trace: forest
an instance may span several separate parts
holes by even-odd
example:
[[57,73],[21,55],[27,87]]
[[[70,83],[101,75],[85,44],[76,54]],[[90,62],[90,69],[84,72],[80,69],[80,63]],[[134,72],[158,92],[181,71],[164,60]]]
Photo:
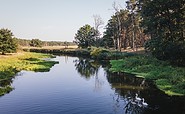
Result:
[[185,8],[183,0],[175,0],[177,1],[169,0],[165,1],[165,0],[160,1],[158,0],[154,1],[142,0],[130,0],[126,1],[126,5],[127,3],[126,9],[122,9],[114,2],[113,6],[115,13],[108,22],[105,29],[107,30],[103,33],[103,37],[100,37],[99,27],[102,25],[102,19],[96,16],[94,19],[95,21],[95,26],[93,27],[87,24],[80,28],[77,32],[75,36],[75,40],[79,47],[100,46],[107,48],[113,48],[119,51],[129,48],[136,52],[139,47],[145,47],[145,51],[149,52],[155,57],[160,60],[167,60],[176,65],[181,66],[185,65],[185,23]]

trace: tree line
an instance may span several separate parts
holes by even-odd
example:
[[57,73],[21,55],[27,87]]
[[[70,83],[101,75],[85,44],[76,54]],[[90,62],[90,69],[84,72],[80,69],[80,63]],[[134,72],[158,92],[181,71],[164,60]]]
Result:
[[103,37],[100,37],[100,32],[96,29],[87,24],[87,25],[80,27],[80,28],[75,35],[75,41],[79,47],[99,46],[109,48],[114,48],[120,51],[123,49],[132,48],[136,52],[138,47],[143,47],[155,57],[162,60],[168,60],[176,64],[181,65],[185,65],[185,5],[185,1],[183,0],[127,0],[126,3],[127,4],[125,9],[119,9],[115,3],[113,4],[113,8],[115,12],[108,21],[108,22],[105,28],[105,32],[103,33]]
[[30,39],[32,40],[25,39],[15,38],[18,44],[18,45],[23,46],[30,46],[35,47],[50,46],[64,46],[77,45],[75,43],[71,42],[63,41],[65,42],[59,41],[42,41],[39,39]]
[[69,42],[65,41],[66,42],[58,41],[42,41],[39,39],[30,39],[32,40],[25,39],[15,38],[13,35],[12,31],[8,29],[3,28],[1,29],[0,30],[0,51],[2,55],[3,53],[3,55],[7,53],[13,53],[17,51],[18,47],[25,47],[23,46],[30,47],[28,46],[35,47],[52,46],[64,46],[68,47],[66,46],[77,45],[73,42]]

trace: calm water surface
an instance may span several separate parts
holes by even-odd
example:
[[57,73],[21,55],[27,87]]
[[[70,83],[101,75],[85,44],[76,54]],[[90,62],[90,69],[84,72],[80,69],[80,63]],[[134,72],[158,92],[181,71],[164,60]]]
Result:
[[[6,84],[10,83],[14,90],[10,92],[10,93],[0,97],[0,114],[146,114],[185,114],[185,97],[171,97],[166,95],[154,87],[148,82],[146,80],[125,74],[111,74],[106,71],[101,65],[93,61],[90,61],[73,57],[57,56],[59,57],[52,59],[60,63],[51,68],[49,72],[40,73],[25,71],[20,72],[15,78],[8,82],[1,82],[0,84]],[[140,99],[144,99],[144,103]],[[147,102],[148,106],[145,105]],[[135,95],[138,94],[138,97]]]

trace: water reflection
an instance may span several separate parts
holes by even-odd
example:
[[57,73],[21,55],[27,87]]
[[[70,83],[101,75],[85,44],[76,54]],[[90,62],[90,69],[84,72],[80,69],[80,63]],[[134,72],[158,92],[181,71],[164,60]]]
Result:
[[163,113],[167,113],[171,114],[172,113],[176,113],[183,114],[185,111],[185,97],[169,96],[155,87],[152,82],[147,81],[141,78],[138,78],[133,76],[129,74],[123,73],[109,73],[108,71],[107,75],[107,79],[109,82],[111,86],[115,91],[115,93],[119,94],[122,98],[126,105],[122,106],[125,108],[123,108],[126,114],[140,114],[145,113],[150,114]]
[[[15,89],[16,88],[12,87],[13,80],[17,78],[19,76],[21,76],[25,74],[21,71],[22,72],[18,72],[15,76],[11,77],[8,79],[0,80],[0,96],[4,96],[4,95],[9,93]],[[51,70],[49,69],[43,69],[37,70],[37,69],[33,72],[48,72]],[[48,61],[50,60],[48,59],[44,59]],[[40,64],[42,64],[41,62]]]
[[126,114],[139,114],[144,113],[145,109],[148,107],[148,103],[147,103],[143,100],[145,99],[144,97],[140,97],[140,93],[144,90],[148,89],[149,85],[145,79],[135,77],[135,76],[129,74],[123,73],[113,73],[107,72],[107,79],[111,86],[115,91],[116,94],[117,92],[117,96],[116,100],[114,97],[113,99],[118,102],[119,101],[120,103],[120,99],[123,103],[124,101],[123,110],[124,110]]
[[[41,73],[23,72],[28,78],[16,78],[12,80],[8,80],[0,82],[0,87],[12,86],[18,88],[7,96],[1,97],[0,102],[0,107],[1,113],[6,114],[11,112],[12,114],[19,113],[50,113],[73,114],[71,113],[81,114],[85,113],[92,114],[98,114],[102,113],[109,114],[161,114],[159,113],[167,114],[185,114],[185,97],[174,97],[168,96],[161,91],[156,88],[152,83],[142,78],[138,78],[132,75],[124,73],[111,73],[106,70],[106,68],[101,68],[104,66],[96,61],[75,58],[69,57],[58,57],[53,60],[60,60],[59,64],[53,67],[49,73]],[[14,80],[13,84],[11,83]],[[69,74],[66,76],[64,75]]]
[[[114,104],[115,102],[114,107],[115,111],[121,107],[125,110],[125,113],[141,113],[143,109],[147,107],[143,105],[147,103],[145,101],[144,103],[144,98],[138,100],[139,97],[138,96],[134,96],[140,94],[140,92],[149,87],[148,83],[144,80],[146,79],[138,78],[132,75],[126,77],[124,73],[111,73],[107,71],[106,72],[107,81],[108,81],[111,87],[111,88],[115,90],[115,94],[110,96],[114,97],[113,98]],[[99,81],[98,72],[101,65],[96,61],[80,58],[74,61],[77,72],[83,77],[85,77],[85,79],[90,79],[90,77],[95,77],[95,90],[99,90],[101,87],[103,83],[100,79]],[[120,105],[123,104],[124,102],[124,105]]]
[[7,94],[13,90],[13,87],[11,87],[12,79],[7,79],[9,80],[1,80],[0,83],[0,96],[2,96],[6,94]]
[[87,79],[88,79],[92,76],[96,75],[96,77],[100,67],[100,65],[96,62],[95,61],[81,58],[80,58],[75,60],[74,59],[75,66],[77,71],[81,76],[86,78]]
[[[0,96],[2,96],[9,93],[13,90],[14,90],[14,89],[11,84],[14,82],[12,81],[16,78],[11,78],[9,79],[1,80],[0,83]],[[20,72],[16,74],[15,77],[20,76],[24,75],[22,74],[24,73]]]
[[[125,114],[141,114],[148,113],[146,114],[165,113],[177,113],[181,114],[185,113],[185,97],[178,97],[174,96],[172,97],[167,95],[163,92],[158,89],[154,86],[153,82],[151,82],[142,78],[134,77],[136,76],[125,73],[111,73],[107,70],[105,71],[107,80],[109,83],[111,87],[115,92],[115,94],[111,95],[113,99],[115,114],[121,107]],[[80,58],[74,61],[77,72],[83,77],[85,77],[85,79],[89,79],[94,76],[96,80],[95,86],[98,88],[98,86],[102,87],[102,84],[97,75],[101,66],[95,61],[88,61],[90,60]]]
[[75,67],[77,71],[80,75],[81,76],[85,78],[87,80],[91,79],[90,78],[90,77],[94,77],[95,78],[94,87],[94,91],[96,91],[96,92],[101,90],[102,86],[104,82],[103,80],[99,79],[98,72],[101,66],[97,61],[86,59],[81,58],[74,60],[75,66]]

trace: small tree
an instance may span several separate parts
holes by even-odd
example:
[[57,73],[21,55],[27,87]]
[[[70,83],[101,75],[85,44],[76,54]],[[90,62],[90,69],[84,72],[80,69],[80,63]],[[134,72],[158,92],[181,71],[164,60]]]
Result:
[[2,28],[4,29],[0,29],[0,53],[1,51],[2,55],[5,55],[5,53],[9,53],[16,52],[17,48],[17,45],[14,39],[12,38],[13,34],[11,31],[11,30],[6,29]]
[[32,39],[30,43],[30,46],[37,47],[42,47],[42,41],[38,39]]
[[96,36],[100,33],[94,29],[94,28],[89,25],[84,25],[86,26],[81,27],[77,32],[75,35],[75,44],[76,42],[78,46],[84,48],[86,48],[90,46],[94,46],[95,44],[95,40]]

